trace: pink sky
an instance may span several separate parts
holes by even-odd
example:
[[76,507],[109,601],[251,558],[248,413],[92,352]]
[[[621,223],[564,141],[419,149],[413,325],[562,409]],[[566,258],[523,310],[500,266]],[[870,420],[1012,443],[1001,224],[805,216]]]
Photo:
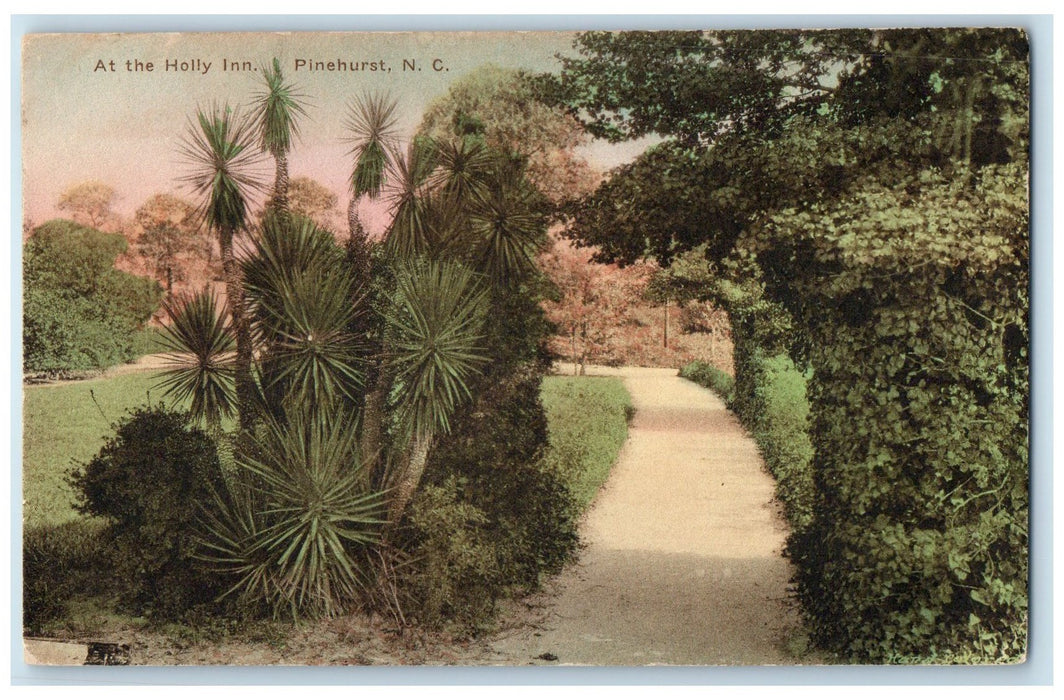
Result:
[[[46,35],[28,36],[23,47],[23,120],[22,127],[24,212],[35,224],[60,215],[55,206],[60,194],[73,184],[89,180],[103,181],[118,190],[117,211],[127,217],[153,193],[170,191],[188,197],[178,180],[185,171],[178,148],[196,107],[224,102],[245,106],[260,87],[257,72],[222,71],[222,63],[260,65],[277,56],[287,76],[307,96],[308,114],[302,126],[303,138],[290,155],[290,175],[312,177],[335,191],[344,203],[350,164],[343,138],[343,121],[347,102],[365,90],[386,90],[399,99],[403,131],[412,134],[427,103],[446,92],[450,83],[486,63],[535,71],[557,70],[556,52],[571,53],[572,34],[548,32],[470,33],[268,33]],[[646,141],[616,146],[596,142],[585,149],[590,162],[604,169],[631,159],[646,146]],[[341,61],[383,64],[388,71],[307,71],[315,62]],[[127,70],[127,61],[140,61],[146,70]],[[421,70],[403,70],[404,61],[411,61]]]

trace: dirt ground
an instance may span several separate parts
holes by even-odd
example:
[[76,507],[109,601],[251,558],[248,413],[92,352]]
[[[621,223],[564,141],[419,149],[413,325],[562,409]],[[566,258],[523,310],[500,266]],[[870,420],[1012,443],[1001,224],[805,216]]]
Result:
[[582,526],[586,547],[577,563],[562,574],[547,593],[538,597],[541,607],[527,626],[492,641],[489,662],[508,664],[643,665],[764,665],[810,663],[795,656],[802,647],[799,619],[787,592],[792,569],[781,554],[787,530],[773,497],[774,483],[764,470],[755,444],[714,394],[678,377],[675,370],[622,368],[614,370],[595,368],[594,373],[622,376],[636,408],[628,439],[608,480]]
[[266,633],[262,640],[175,643],[161,635],[132,631],[107,641],[130,644],[135,665],[461,665],[465,666],[590,665],[777,665],[819,662],[806,652],[796,607],[788,592],[791,567],[781,554],[787,531],[773,496],[774,482],[764,471],[755,444],[714,394],[678,377],[674,369],[592,368],[590,373],[622,376],[636,408],[627,442],[610,477],[582,524],[583,547],[578,560],[538,594],[510,605],[494,635],[468,643],[427,636],[392,634],[386,621],[352,617],[309,623],[275,637]]

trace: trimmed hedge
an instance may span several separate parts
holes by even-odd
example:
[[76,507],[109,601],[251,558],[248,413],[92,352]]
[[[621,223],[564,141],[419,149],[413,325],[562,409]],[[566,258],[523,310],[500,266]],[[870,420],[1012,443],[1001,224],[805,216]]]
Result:
[[733,377],[727,373],[708,363],[697,361],[692,361],[680,369],[679,376],[689,380],[713,391],[730,406],[734,400],[735,381]]
[[[967,188],[930,171],[917,183],[882,185],[872,182],[826,211],[778,214],[748,234],[764,251],[744,288],[722,282],[719,291],[733,321],[736,353],[735,410],[763,444],[780,429],[795,430],[800,440],[780,441],[763,451],[802,456],[800,400],[804,380],[809,409],[807,434],[813,451],[811,520],[792,534],[787,551],[797,567],[797,589],[815,642],[849,661],[883,663],[1015,663],[1026,655],[1028,603],[1028,275],[1026,173],[1021,167],[986,167]],[[789,356],[808,369],[808,381],[797,376]],[[802,478],[792,491],[805,492]]]

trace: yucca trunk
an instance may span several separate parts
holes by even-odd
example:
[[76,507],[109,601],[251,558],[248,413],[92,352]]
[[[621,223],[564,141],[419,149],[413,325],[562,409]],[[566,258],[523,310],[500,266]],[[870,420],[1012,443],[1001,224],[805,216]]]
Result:
[[365,236],[357,211],[358,197],[352,196],[349,202],[347,216],[348,214],[349,234],[352,240],[357,240]]
[[273,153],[275,161],[275,182],[270,206],[280,212],[288,212],[288,195],[289,179],[287,155],[284,150],[278,150]]
[[365,285],[368,284],[368,278],[370,270],[370,255],[368,237],[357,212],[358,196],[352,196],[349,203],[348,210],[349,238],[347,244],[356,277]]
[[370,472],[376,477],[380,477],[380,467],[381,425],[385,392],[382,387],[382,382],[378,381],[370,391],[365,394],[360,441],[360,450],[364,458],[371,466]]
[[424,473],[433,437],[432,434],[413,438],[409,455],[409,460],[405,461],[401,473],[397,475],[395,486],[388,512],[388,520],[392,527],[397,526],[416,490]]
[[253,421],[254,402],[254,386],[251,372],[252,356],[252,346],[250,320],[246,312],[245,295],[242,271],[234,256],[233,247],[233,230],[222,230],[220,237],[221,256],[226,289],[227,301],[237,345],[235,369],[235,380],[240,426],[241,430],[249,430]]

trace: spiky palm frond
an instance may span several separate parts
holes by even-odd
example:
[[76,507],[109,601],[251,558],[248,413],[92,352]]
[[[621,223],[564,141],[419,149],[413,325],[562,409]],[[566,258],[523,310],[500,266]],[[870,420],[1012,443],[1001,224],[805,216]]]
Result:
[[295,86],[285,81],[279,60],[274,58],[271,65],[262,66],[261,73],[266,89],[254,96],[251,117],[254,123],[262,148],[275,156],[290,150],[294,140],[299,137],[299,118],[307,116],[303,103],[307,96],[296,91]]
[[514,179],[503,172],[497,174],[498,179],[491,188],[487,196],[473,207],[469,218],[470,228],[473,235],[473,250],[476,261],[474,266],[498,285],[512,284],[524,278],[536,269],[535,256],[545,242],[546,223],[539,207],[532,201],[533,195],[523,181]]
[[316,412],[296,409],[281,419],[266,417],[255,454],[238,455],[236,476],[205,517],[202,559],[237,581],[224,595],[239,595],[246,600],[261,601],[272,607],[276,615],[286,608],[295,618],[303,614],[332,616],[347,610],[371,579],[363,569],[364,550],[378,542],[384,507],[384,494],[369,488],[369,477],[358,454],[355,429],[342,420],[328,420]]
[[487,302],[487,295],[472,272],[457,263],[432,261],[407,264],[397,273],[396,288],[392,306],[387,313],[389,350],[395,379],[395,404],[401,421],[417,439],[449,430],[451,416],[458,405],[471,396],[470,381],[487,359],[481,346]]
[[352,282],[342,269],[327,273],[314,270],[301,273],[279,281],[275,303],[264,304],[263,308],[274,334],[269,343],[271,370],[264,380],[271,388],[284,387],[289,400],[329,408],[341,397],[358,403],[364,382],[365,358],[357,341],[348,330],[359,311],[350,301]]
[[481,140],[470,138],[446,141],[439,145],[439,167],[436,188],[441,196],[466,206],[481,202],[486,198],[491,183],[493,159],[491,152]]
[[194,121],[190,121],[181,149],[189,171],[182,179],[201,200],[200,215],[211,230],[231,233],[243,228],[247,221],[249,197],[264,189],[263,154],[255,147],[258,137],[252,120],[225,106],[214,105],[209,112],[198,110]]
[[358,97],[349,103],[345,126],[348,132],[347,142],[351,144],[349,153],[353,156],[355,164],[352,173],[351,182],[355,199],[364,195],[378,197],[386,181],[388,158],[396,132],[397,118],[396,113],[397,101],[382,93],[370,93]]
[[429,195],[421,200],[423,216],[423,223],[427,245],[426,250],[416,252],[429,259],[451,260],[465,263],[470,262],[468,253],[469,249],[468,232],[469,228],[468,207],[464,206],[456,199],[437,192]]
[[163,304],[170,322],[163,330],[162,339],[169,351],[167,355],[168,366],[159,385],[177,402],[190,401],[190,414],[193,419],[217,427],[223,418],[232,417],[236,412],[235,373],[233,362],[234,341],[227,324],[218,313],[219,302],[213,292],[204,291],[192,296],[168,300]]
[[318,226],[313,220],[298,214],[284,216],[268,211],[253,241],[251,253],[242,264],[245,284],[257,320],[263,320],[257,312],[259,303],[270,298],[276,289],[277,281],[307,270],[334,270],[343,266],[344,252],[336,244],[332,235]]
[[344,262],[344,252],[335,243],[331,235],[303,216],[268,217],[255,243],[255,249],[244,265],[248,295],[256,322],[256,331],[264,350],[263,385],[290,400],[328,407],[341,396],[357,402],[364,378],[364,347],[350,331],[363,309],[359,301],[358,282]]
[[433,244],[427,222],[426,198],[430,190],[430,179],[437,165],[437,148],[433,140],[423,137],[416,137],[407,147],[405,152],[396,150],[391,158],[389,170],[391,183],[390,199],[392,222],[387,233],[385,245],[390,254],[404,260],[411,260],[428,252]]

